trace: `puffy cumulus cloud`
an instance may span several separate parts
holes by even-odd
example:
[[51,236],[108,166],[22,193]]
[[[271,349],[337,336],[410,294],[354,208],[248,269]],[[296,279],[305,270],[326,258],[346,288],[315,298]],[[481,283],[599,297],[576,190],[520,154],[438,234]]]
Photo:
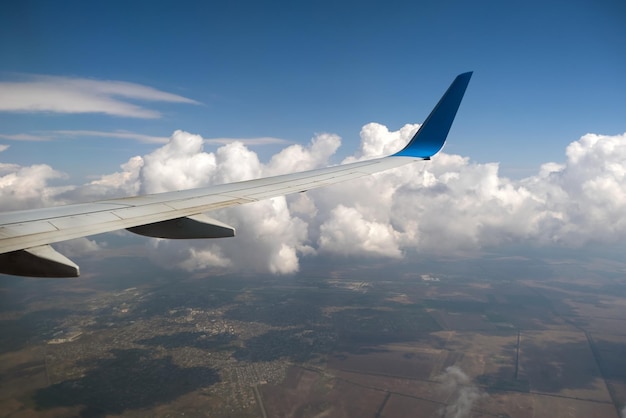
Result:
[[181,131],[175,131],[168,143],[143,157],[143,164],[140,168],[138,181],[140,182],[139,188],[142,193],[154,193],[199,187],[207,185],[211,175],[215,172],[216,164],[214,155],[203,152],[203,139],[198,135],[194,135]]
[[217,241],[208,240],[190,241],[166,240],[155,240],[153,257],[158,264],[167,267],[177,266],[187,271],[192,271],[209,268],[222,271],[226,268],[238,271],[259,271],[280,274],[294,273],[299,270],[299,255],[313,253],[312,249],[306,245],[307,239],[307,225],[302,219],[291,215],[284,196],[212,213],[211,215],[235,227],[239,233],[236,238],[221,239]]
[[227,218],[240,232],[241,236],[226,243],[224,248],[232,254],[236,254],[236,263],[239,268],[247,269],[254,268],[281,274],[296,273],[299,269],[299,254],[311,254],[315,252],[308,244],[308,225],[302,218],[292,215],[284,196],[272,199],[238,207],[224,212],[233,212]]
[[[478,164],[466,157],[441,153],[428,162],[420,162],[334,186],[214,212],[210,215],[237,228],[238,238],[209,241],[152,241],[154,259],[163,265],[191,271],[205,269],[269,271],[278,274],[295,273],[303,256],[330,256],[399,258],[411,252],[422,251],[449,254],[508,244],[579,246],[592,242],[608,243],[626,239],[626,134],[612,136],[589,134],[569,144],[562,163],[547,162],[532,176],[517,181],[500,176],[498,163]],[[325,166],[339,147],[341,138],[331,134],[317,134],[307,146],[290,145],[263,164],[255,153],[239,142],[228,143],[211,152],[204,151],[202,137],[177,130],[166,144],[146,155],[134,157],[121,166],[120,172],[105,175],[81,187],[70,188],[63,193],[49,186],[49,181],[62,175],[48,166],[21,167],[9,164],[0,165],[0,193],[4,210],[11,201],[17,207],[75,200],[159,192],[205,186]],[[345,162],[396,152],[411,138],[418,126],[406,125],[396,132],[378,124],[368,124],[361,130],[361,148]]]
[[262,175],[262,167],[257,155],[246,147],[243,143],[235,142],[219,148],[216,153],[216,158],[220,161],[217,165],[213,178],[211,179],[211,183],[226,183],[253,179]]
[[[298,256],[312,254],[400,258],[408,251],[450,252],[474,250],[511,243],[527,243],[537,245],[582,245],[591,241],[609,242],[626,237],[625,163],[626,141],[624,135],[612,136],[586,135],[568,147],[564,164],[545,163],[535,176],[520,180],[513,180],[500,176],[498,163],[476,164],[465,157],[442,153],[429,162],[416,163],[368,177],[303,194],[223,211],[220,217],[236,225],[243,237],[221,244],[225,254],[246,254],[246,263],[255,268],[267,267],[272,272],[286,273],[298,270]],[[254,154],[241,145],[220,149],[216,154],[216,163],[225,173],[220,176],[213,176],[210,182],[231,181],[325,166],[341,142],[335,135],[318,135],[307,147],[293,145],[275,155],[266,165],[260,163]],[[399,149],[411,138],[418,126],[410,124],[395,132],[377,124],[368,124],[361,132],[362,145],[358,153],[346,161],[390,153]],[[235,267],[243,262],[230,257]]]
[[205,139],[205,143],[210,144],[225,145],[234,142],[240,142],[247,145],[262,145],[283,144],[287,144],[290,142],[281,138],[269,137],[243,138],[235,138],[221,137],[219,138],[209,138]]
[[[72,192],[74,196],[94,198],[98,195],[108,197],[141,193],[155,193],[246,180],[288,171],[325,165],[340,143],[338,136],[324,134],[316,136],[307,147],[296,145],[287,147],[267,164],[262,164],[255,153],[239,142],[232,142],[220,147],[214,152],[205,152],[203,148],[204,141],[200,136],[176,130],[167,144],[142,157],[134,157],[121,166],[121,171],[103,176]],[[238,228],[240,238],[216,241],[179,241],[153,240],[155,262],[164,266],[176,266],[188,271],[210,268],[223,269],[259,270],[282,274],[299,271],[299,255],[315,252],[308,244],[308,224],[289,208],[285,196],[225,210],[212,215]],[[304,198],[294,200],[296,206],[305,212],[315,211],[314,206]]]
[[626,184],[624,180],[626,165],[626,134],[612,136],[588,134],[567,146],[565,164],[544,164],[538,175],[521,181],[520,186],[528,196],[517,196],[519,203],[513,210],[522,211],[530,219],[525,223],[530,236],[539,238],[543,242],[553,242],[569,245],[580,245],[590,242],[612,242],[624,238],[626,231],[626,217],[624,213],[626,202]]
[[[478,164],[458,155],[439,154],[430,162],[409,165],[350,183],[334,186],[331,191],[316,192],[317,209],[326,212],[318,240],[321,249],[327,248],[335,253],[354,254],[356,245],[366,252],[363,230],[364,222],[390,226],[392,230],[381,228],[375,234],[390,249],[443,252],[471,250],[510,243],[525,243],[537,245],[553,245],[578,246],[593,242],[612,242],[626,238],[626,184],[624,180],[626,165],[626,135],[607,136],[588,134],[568,146],[565,164],[545,163],[536,175],[520,180],[512,180],[499,175],[497,163]],[[363,143],[375,144],[381,142],[387,134],[393,139],[399,132],[389,133],[377,128],[362,131]],[[359,244],[347,245],[346,231],[354,231],[350,238],[360,234]],[[380,255],[391,256],[397,252],[376,251]],[[351,216],[337,216],[349,212],[347,208],[354,208]],[[336,211],[337,203],[345,207]],[[402,140],[411,136],[407,131]]]
[[361,139],[361,145],[357,156],[359,159],[368,158],[373,158],[391,154],[396,152],[403,148],[418,130],[420,124],[407,124],[397,131],[391,131],[385,126],[381,124],[372,122],[363,126],[360,133]]
[[149,256],[154,263],[164,268],[170,269],[176,267],[189,272],[209,269],[214,270],[223,270],[232,266],[232,261],[225,255],[220,246],[214,243],[203,243],[200,245],[191,245],[187,242],[176,240],[153,239],[149,241],[149,245],[153,251],[149,251]]
[[332,253],[338,253],[354,255],[371,254],[400,258],[402,254],[399,248],[397,237],[397,233],[390,224],[365,219],[363,214],[353,207],[349,208],[341,205],[332,210],[329,218],[320,227],[320,234],[319,245],[320,249]]
[[57,249],[63,254],[69,257],[81,256],[97,252],[108,246],[106,242],[96,242],[95,240],[89,239],[85,237],[81,237],[56,244]]
[[[118,179],[125,189],[133,188],[142,193],[153,193],[194,188],[210,185],[252,179],[261,176],[263,168],[256,154],[240,142],[232,142],[221,147],[214,153],[208,153],[203,150],[203,137],[178,130],[174,133],[167,144],[157,149],[144,157],[135,157],[122,166],[123,171],[114,175],[111,180]],[[104,181],[104,177],[98,181]]]
[[9,164],[0,162],[0,210],[4,211],[17,210],[47,206],[66,202],[59,197],[63,193],[74,188],[73,186],[62,187],[49,185],[50,181],[65,177],[63,173],[55,170],[51,167],[44,164],[40,164],[29,166],[22,166],[15,164]]
[[144,159],[140,156],[136,156],[131,158],[125,163],[120,166],[121,171],[101,176],[87,184],[80,187],[73,188],[62,194],[62,197],[73,202],[82,202],[136,195],[140,193],[141,189],[141,184],[140,174],[144,164]]
[[272,157],[265,171],[267,175],[277,175],[300,171],[310,170],[327,164],[330,158],[337,150],[341,144],[341,140],[339,136],[332,134],[323,133],[315,136],[312,140],[310,145],[306,148],[298,144],[292,145],[284,149]]

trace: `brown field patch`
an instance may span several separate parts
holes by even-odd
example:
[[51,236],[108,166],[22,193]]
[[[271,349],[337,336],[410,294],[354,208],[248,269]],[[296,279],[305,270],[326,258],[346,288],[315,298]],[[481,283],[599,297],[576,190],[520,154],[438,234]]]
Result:
[[585,318],[578,321],[584,329],[592,330],[595,334],[612,334],[621,336],[626,341],[626,319],[602,318]]
[[394,344],[390,345],[378,346],[370,351],[366,350],[363,354],[355,354],[344,352],[338,352],[331,354],[328,358],[328,367],[332,369],[377,375],[415,379],[428,380],[433,374],[434,368],[446,358],[448,353],[442,350],[405,344]]
[[382,412],[381,416],[387,418],[420,417],[441,417],[439,411],[444,405],[436,402],[408,397],[394,394],[390,396]]
[[521,333],[520,348],[520,359],[519,378],[528,380],[532,392],[557,394],[574,398],[603,401],[610,401],[610,397],[593,354],[585,336],[582,332],[526,331]]
[[445,347],[450,352],[445,362],[438,364],[434,371],[434,376],[443,372],[447,366],[458,365],[469,377],[476,378],[482,376],[488,381],[510,379],[514,377],[516,357],[517,334],[509,332],[492,334],[488,333],[452,332],[447,336]]
[[613,404],[542,395],[538,394],[508,393],[493,393],[481,400],[479,406],[481,410],[487,411],[498,416],[507,416],[511,418],[546,417],[555,418],[619,418]]
[[483,314],[475,313],[466,313],[448,312],[440,310],[429,310],[430,315],[444,330],[473,331],[496,331],[498,328],[497,324],[488,322]]
[[345,380],[364,387],[373,387],[385,391],[419,399],[442,403],[445,401],[446,395],[438,382],[429,381],[411,380],[402,378],[376,375],[358,373],[345,371],[334,371],[337,379]]
[[263,385],[259,387],[265,408],[268,417],[335,417],[340,418],[374,416],[382,404],[386,396],[385,392],[364,387],[317,372],[294,366],[289,369],[287,378],[281,385]]
[[621,409],[626,407],[626,381],[622,380],[609,379],[607,383],[610,386],[616,402],[620,405]]
[[22,392],[33,390],[47,386],[47,380],[44,359],[44,349],[40,346],[36,346],[21,350],[0,355],[0,375],[2,378],[0,381],[0,399],[6,399],[16,395]]
[[626,299],[620,297],[616,297],[608,295],[596,295],[592,301],[581,301],[580,298],[566,300],[566,303],[571,306],[579,316],[587,318],[605,318],[623,320],[626,309]]

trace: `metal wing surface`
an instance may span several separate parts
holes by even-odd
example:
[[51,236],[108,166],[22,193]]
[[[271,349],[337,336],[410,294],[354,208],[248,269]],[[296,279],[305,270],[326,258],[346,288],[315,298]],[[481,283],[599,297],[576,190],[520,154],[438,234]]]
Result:
[[427,160],[442,148],[472,74],[466,73],[457,77],[407,146],[394,155],[370,160],[296,173],[194,189],[47,208],[0,213],[0,273],[40,277],[75,277],[79,275],[79,269],[77,265],[53,249],[49,244],[62,241],[122,229],[126,229],[142,235],[165,238],[214,238],[234,236],[234,229],[203,214],[214,210],[257,201],[274,197],[308,190],[354,179],[407,164],[419,160]]

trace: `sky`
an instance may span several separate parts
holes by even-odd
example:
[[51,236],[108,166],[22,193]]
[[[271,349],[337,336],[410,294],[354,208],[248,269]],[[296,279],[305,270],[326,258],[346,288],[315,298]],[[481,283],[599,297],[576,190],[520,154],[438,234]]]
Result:
[[295,197],[281,198],[217,214],[238,228],[239,238],[209,243],[168,242],[110,234],[64,245],[80,257],[90,250],[109,254],[131,245],[157,265],[192,272],[215,269],[293,274],[313,260],[336,261],[374,259],[407,261],[411,254],[468,254],[496,248],[552,248],[622,247],[626,237],[626,103],[626,3],[606,1],[499,2],[495,1],[275,2],[21,1],[3,5],[0,24],[0,210],[12,210],[201,186],[323,166],[396,151],[408,140],[458,73],[475,71],[444,150],[428,164],[419,164],[354,183]]

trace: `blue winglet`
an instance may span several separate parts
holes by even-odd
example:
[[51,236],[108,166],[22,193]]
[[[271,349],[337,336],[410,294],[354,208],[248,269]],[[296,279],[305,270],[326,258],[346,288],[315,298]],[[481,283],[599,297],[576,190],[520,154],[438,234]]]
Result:
[[408,144],[400,151],[392,155],[395,156],[404,156],[428,159],[433,155],[440,151],[444,144],[465,92],[473,72],[467,72],[457,76],[443,96]]

